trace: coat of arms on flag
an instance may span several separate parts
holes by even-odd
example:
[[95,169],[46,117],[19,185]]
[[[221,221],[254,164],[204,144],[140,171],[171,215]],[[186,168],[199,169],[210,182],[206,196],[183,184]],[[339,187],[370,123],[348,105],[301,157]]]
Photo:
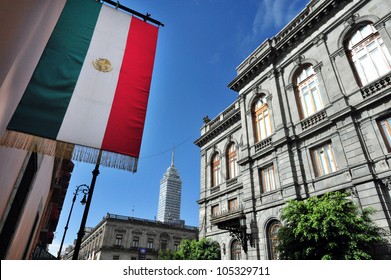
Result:
[[[0,141],[0,145],[35,151],[54,156],[67,157],[86,162],[95,163],[100,150],[102,151],[101,165],[128,170],[135,172],[137,168],[137,162],[141,145],[157,41],[158,27],[150,24],[145,21],[94,0],[68,0],[51,35],[28,85]],[[71,156],[69,152],[70,146],[73,151]]]

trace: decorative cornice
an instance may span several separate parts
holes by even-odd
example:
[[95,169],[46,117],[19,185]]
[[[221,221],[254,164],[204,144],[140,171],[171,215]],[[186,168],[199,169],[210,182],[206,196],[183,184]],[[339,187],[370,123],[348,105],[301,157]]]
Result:
[[[311,6],[307,6],[304,10],[273,38],[267,40],[252,53],[238,68],[238,76],[227,86],[231,89],[238,92],[251,80],[260,73],[273,62],[275,58],[280,56],[295,47],[302,42],[304,38],[309,36],[318,29],[319,25],[331,18],[339,11],[338,7],[343,7],[353,0],[330,0],[325,2],[315,9]],[[317,44],[320,40],[324,40],[323,36],[317,38]]]
[[195,141],[196,142],[193,143],[199,147],[205,146],[204,145],[219,135],[224,131],[228,129],[231,126],[236,123],[241,119],[240,110],[239,108],[236,108],[229,117],[225,117],[222,121],[219,120],[218,122],[214,123],[210,130]]

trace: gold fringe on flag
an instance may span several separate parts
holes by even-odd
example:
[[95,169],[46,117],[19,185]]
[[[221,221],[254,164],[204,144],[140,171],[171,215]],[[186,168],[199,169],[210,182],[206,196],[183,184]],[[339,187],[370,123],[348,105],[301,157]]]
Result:
[[[98,158],[99,150],[95,148],[77,145],[49,139],[14,131],[6,130],[6,131],[0,140],[0,146],[2,146],[30,151],[58,158],[73,160],[94,164],[96,164]],[[100,164],[108,167],[125,170],[132,172],[137,172],[137,167],[138,159],[130,156],[107,151],[102,151],[101,161]]]

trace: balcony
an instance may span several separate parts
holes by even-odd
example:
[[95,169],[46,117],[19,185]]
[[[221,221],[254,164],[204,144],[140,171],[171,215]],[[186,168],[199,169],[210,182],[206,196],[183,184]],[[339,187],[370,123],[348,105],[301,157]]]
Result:
[[240,218],[244,216],[242,207],[237,207],[237,208],[229,210],[225,210],[211,216],[211,224],[213,225],[217,225],[219,229],[223,229],[228,230],[235,228],[238,228],[240,225]]
[[361,92],[364,99],[365,99],[383,90],[391,87],[391,73],[389,73],[389,74],[382,77],[366,86],[362,88],[361,87]]
[[321,110],[323,111],[318,112],[315,114],[301,121],[302,129],[304,130],[313,126],[325,119],[327,118],[327,115],[325,110]]
[[255,151],[257,152],[263,149],[272,145],[272,138],[271,136],[255,144]]

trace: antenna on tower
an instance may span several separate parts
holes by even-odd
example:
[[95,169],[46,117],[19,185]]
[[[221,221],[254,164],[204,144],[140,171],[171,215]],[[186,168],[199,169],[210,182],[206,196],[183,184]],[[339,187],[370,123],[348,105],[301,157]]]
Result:
[[175,151],[173,147],[172,155],[172,159],[171,166],[174,166],[174,157]]

